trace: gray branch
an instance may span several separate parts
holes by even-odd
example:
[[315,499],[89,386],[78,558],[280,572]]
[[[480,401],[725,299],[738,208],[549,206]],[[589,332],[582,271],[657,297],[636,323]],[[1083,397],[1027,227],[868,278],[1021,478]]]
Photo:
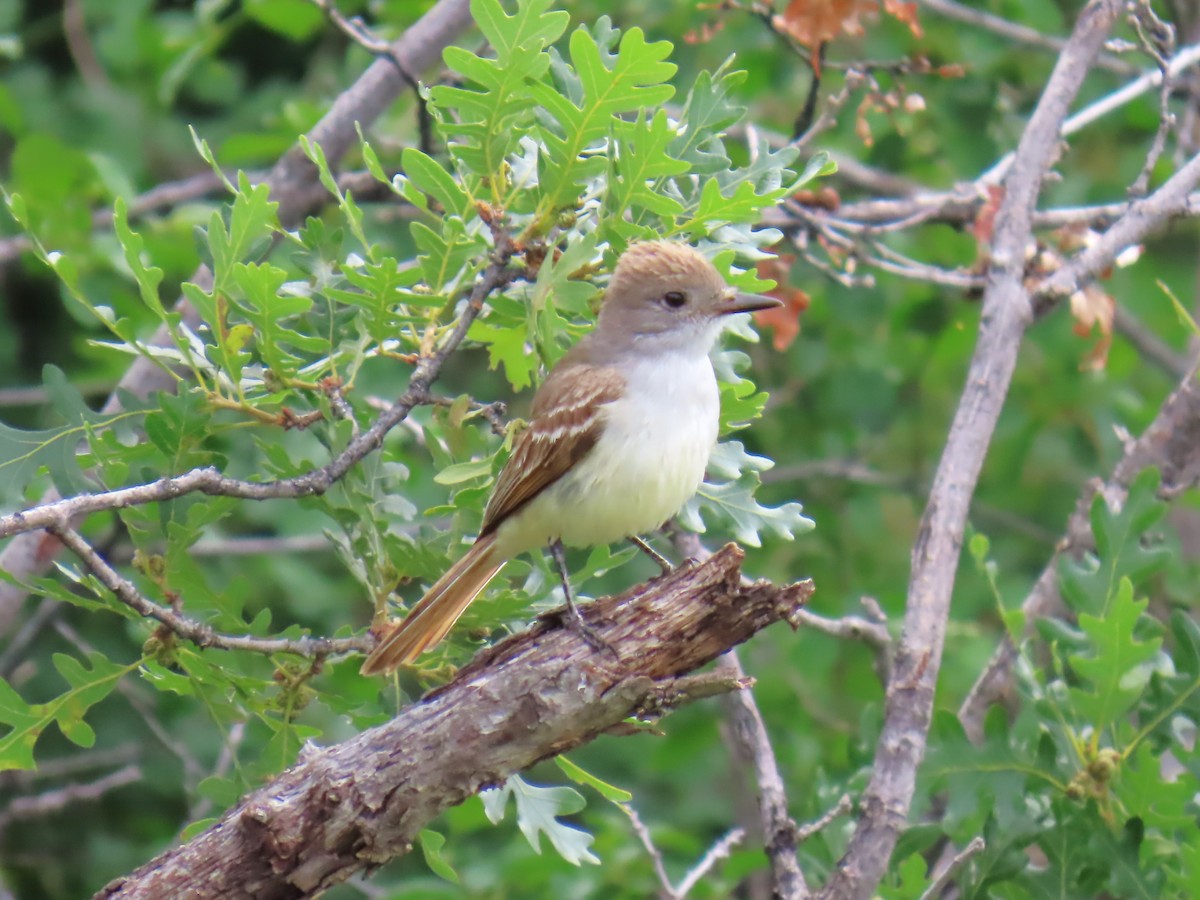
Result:
[[886,693],[884,723],[875,754],[873,774],[859,806],[863,813],[848,848],[820,895],[829,898],[866,898],[875,893],[909,812],[917,770],[924,753],[952,593],[970,501],[1013,374],[1022,336],[1032,317],[1031,301],[1023,283],[1025,249],[1031,237],[1036,201],[1044,176],[1058,149],[1060,132],[1070,106],[1123,5],[1119,0],[1093,0],[1083,9],[1012,158],[995,224],[992,265],[985,294],[978,342],[914,545],[905,619]]

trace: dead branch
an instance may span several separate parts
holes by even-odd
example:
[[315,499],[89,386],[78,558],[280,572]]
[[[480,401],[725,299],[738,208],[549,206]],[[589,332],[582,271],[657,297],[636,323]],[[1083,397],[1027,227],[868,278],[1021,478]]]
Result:
[[421,828],[441,811],[531,765],[592,740],[632,716],[654,717],[673,701],[675,681],[773,622],[790,619],[812,592],[811,581],[780,588],[764,583],[743,585],[740,549],[730,544],[701,565],[687,566],[617,597],[603,598],[585,609],[587,624],[620,655],[595,650],[549,613],[529,629],[479,654],[451,683],[428,694],[391,721],[335,746],[307,752],[298,764],[247,797],[204,833],[104,887],[98,898],[292,898],[313,896],[363,869],[377,867],[408,851]]

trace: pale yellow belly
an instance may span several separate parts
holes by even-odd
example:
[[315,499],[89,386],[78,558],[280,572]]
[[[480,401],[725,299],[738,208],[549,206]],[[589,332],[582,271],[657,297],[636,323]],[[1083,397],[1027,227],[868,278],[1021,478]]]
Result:
[[497,546],[507,557],[542,547],[559,538],[569,546],[588,546],[610,543],[632,535],[651,532],[677,513],[700,485],[717,436],[719,404],[712,369],[705,358],[705,369],[660,394],[649,395],[644,403],[622,401],[607,408],[606,428],[599,442],[576,467],[497,529]]

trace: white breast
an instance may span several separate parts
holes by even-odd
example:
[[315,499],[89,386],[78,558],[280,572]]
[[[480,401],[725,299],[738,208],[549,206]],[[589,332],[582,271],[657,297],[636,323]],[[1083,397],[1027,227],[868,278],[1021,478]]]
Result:
[[623,398],[605,406],[605,429],[597,444],[577,466],[502,526],[497,537],[511,555],[544,546],[557,537],[573,547],[615,542],[627,536],[652,531],[678,512],[701,484],[718,433],[719,395],[709,357],[692,354],[653,354],[653,360],[635,360],[624,368],[628,388]]

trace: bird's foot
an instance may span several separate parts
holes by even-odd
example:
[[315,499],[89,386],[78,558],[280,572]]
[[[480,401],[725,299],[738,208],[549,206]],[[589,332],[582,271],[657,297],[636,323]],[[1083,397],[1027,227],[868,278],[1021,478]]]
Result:
[[609,653],[619,662],[621,658],[619,653],[613,645],[602,637],[590,626],[586,623],[575,604],[571,603],[561,614],[561,620],[565,628],[573,632],[596,651]]

